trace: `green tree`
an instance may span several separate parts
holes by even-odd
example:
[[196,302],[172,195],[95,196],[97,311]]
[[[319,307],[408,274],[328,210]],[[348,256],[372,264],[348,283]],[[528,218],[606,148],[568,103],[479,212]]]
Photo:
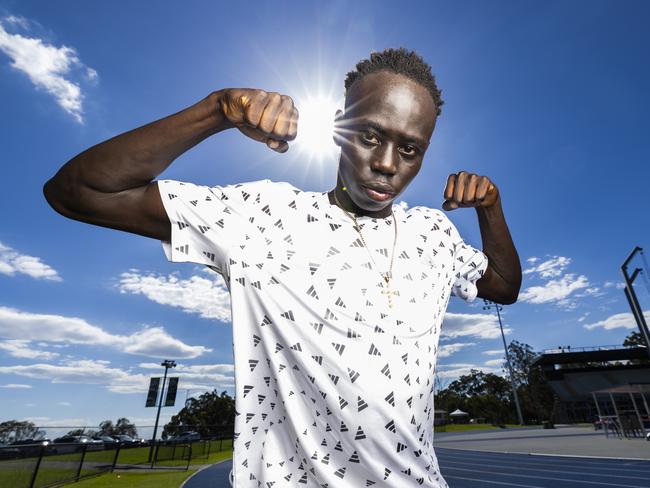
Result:
[[205,393],[196,398],[190,398],[183,409],[176,415],[172,416],[170,422],[165,425],[162,435],[165,439],[185,431],[195,431],[200,433],[202,437],[210,437],[230,433],[234,424],[235,410],[235,400],[224,391],[219,394],[214,390]]
[[624,338],[623,346],[627,347],[640,346],[646,346],[645,341],[640,331],[634,331]]
[[[538,355],[530,345],[513,340],[508,347],[508,351],[513,372],[514,379],[524,418],[527,422],[532,420],[539,423],[545,420],[551,419],[555,402],[554,392],[544,377],[541,367],[534,363]],[[503,368],[507,371],[507,365],[504,360]]]
[[510,387],[508,381],[501,377],[492,373],[487,373],[473,369],[468,375],[463,375],[438,392],[435,399],[436,408],[443,408],[449,412],[458,408],[469,413],[472,418],[484,418],[488,421],[495,424],[510,422],[515,420],[510,397]]
[[119,418],[115,425],[116,434],[127,435],[134,438],[138,437],[137,429],[135,424],[131,423],[127,418]]
[[99,432],[103,434],[111,436],[116,435],[127,435],[135,438],[138,437],[137,429],[135,425],[128,420],[128,418],[119,418],[115,424],[110,420],[105,420],[99,423]]
[[37,427],[34,423],[27,421],[10,420],[0,423],[0,444],[8,444],[12,442],[30,439],[39,440],[43,439],[45,436],[45,432]]
[[115,435],[119,432],[117,432],[113,423],[111,420],[105,420],[99,423],[100,432],[110,436]]

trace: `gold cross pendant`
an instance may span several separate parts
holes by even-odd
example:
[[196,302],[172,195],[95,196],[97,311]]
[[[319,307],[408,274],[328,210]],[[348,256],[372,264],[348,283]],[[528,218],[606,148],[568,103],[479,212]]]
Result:
[[[388,296],[388,300],[389,308],[393,308],[392,296],[390,295],[399,295],[399,292],[395,291],[391,291],[389,288],[385,290],[382,290],[381,293]],[[389,286],[388,282],[387,280],[387,285]]]

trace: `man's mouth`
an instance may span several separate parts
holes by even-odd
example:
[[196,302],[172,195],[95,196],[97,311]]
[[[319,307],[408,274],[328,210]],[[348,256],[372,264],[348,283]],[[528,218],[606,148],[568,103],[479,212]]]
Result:
[[385,201],[393,197],[394,193],[392,191],[388,191],[383,189],[367,187],[368,186],[362,186],[362,188],[367,195],[372,199],[376,201]]

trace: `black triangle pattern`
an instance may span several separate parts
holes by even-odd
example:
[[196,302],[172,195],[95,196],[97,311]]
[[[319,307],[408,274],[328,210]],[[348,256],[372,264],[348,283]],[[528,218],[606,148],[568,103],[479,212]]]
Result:
[[[408,486],[445,487],[433,449],[433,374],[442,320],[451,294],[471,302],[476,296],[476,283],[483,275],[488,264],[486,255],[464,242],[444,212],[424,207],[394,208],[400,225],[391,288],[386,289],[375,267],[387,270],[392,248],[393,220],[358,217],[365,240],[372,244],[373,264],[351,221],[321,193],[301,191],[288,184],[264,180],[215,188],[161,179],[159,189],[171,223],[172,242],[162,244],[169,261],[201,263],[222,274],[233,299],[233,342],[237,375],[234,460],[235,485],[264,487],[315,486]],[[373,456],[372,444],[393,445],[393,455]],[[383,291],[395,292],[391,309]],[[389,416],[379,426],[374,419],[381,414]]]

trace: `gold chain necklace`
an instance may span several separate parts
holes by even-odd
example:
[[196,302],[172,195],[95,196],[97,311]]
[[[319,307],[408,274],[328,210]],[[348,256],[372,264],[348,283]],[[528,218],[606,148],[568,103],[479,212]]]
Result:
[[379,273],[386,284],[386,290],[382,290],[382,294],[386,294],[388,298],[388,304],[391,309],[393,306],[392,299],[392,295],[398,295],[398,291],[390,291],[390,281],[392,278],[392,270],[397,237],[397,222],[391,204],[391,214],[393,218],[394,236],[393,248],[391,254],[391,258],[388,272],[384,273],[378,270],[377,266],[371,252],[366,243],[357,220],[355,216],[343,208],[336,195],[336,188],[333,195],[335,202],[346,214],[349,217],[354,221],[355,227],[360,237],[362,242],[370,257],[375,268]]

